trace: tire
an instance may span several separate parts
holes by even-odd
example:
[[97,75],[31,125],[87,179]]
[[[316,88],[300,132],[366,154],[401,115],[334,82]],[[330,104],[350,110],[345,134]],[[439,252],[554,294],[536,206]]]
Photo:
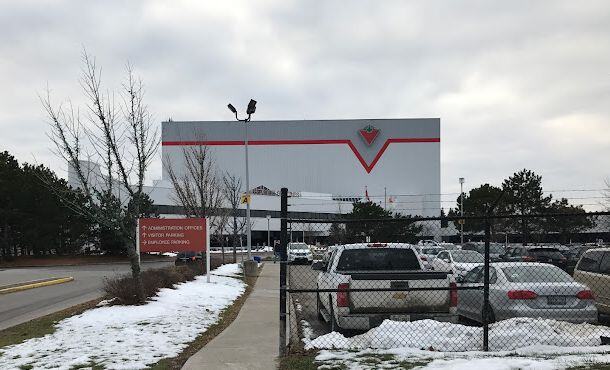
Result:
[[[492,308],[490,304],[490,310],[488,314],[488,324],[492,324],[496,322],[496,319],[493,307]],[[481,321],[483,324],[484,320],[484,313],[482,310],[481,317]]]
[[316,297],[317,299],[316,303],[317,315],[318,320],[322,322],[325,322],[324,316],[321,313],[321,306],[322,306],[320,298],[319,293],[316,293]]

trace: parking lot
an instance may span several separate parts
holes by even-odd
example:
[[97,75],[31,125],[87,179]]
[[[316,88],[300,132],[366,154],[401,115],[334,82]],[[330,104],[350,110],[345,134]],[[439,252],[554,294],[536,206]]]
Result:
[[[296,314],[297,321],[302,328],[301,320],[306,320],[310,325],[312,330],[311,337],[314,338],[329,333],[330,329],[328,324],[318,320],[316,309],[316,293],[292,293],[291,296],[293,300],[296,312],[290,312]],[[311,265],[307,264],[288,264],[288,284],[291,289],[316,289],[316,281],[318,272],[311,269]]]

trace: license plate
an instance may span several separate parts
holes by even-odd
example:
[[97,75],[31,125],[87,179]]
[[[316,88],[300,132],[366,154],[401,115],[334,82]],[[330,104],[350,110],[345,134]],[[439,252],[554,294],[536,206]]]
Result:
[[390,320],[395,321],[410,321],[410,315],[391,315],[390,318]]
[[565,305],[566,303],[566,297],[564,296],[549,296],[548,298],[547,296],[547,301],[548,305]]

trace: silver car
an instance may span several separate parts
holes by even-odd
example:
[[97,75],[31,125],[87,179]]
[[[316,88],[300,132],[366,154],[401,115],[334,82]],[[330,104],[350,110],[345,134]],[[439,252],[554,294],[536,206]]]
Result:
[[[516,317],[526,317],[552,319],[577,323],[596,323],[598,319],[598,313],[595,304],[594,295],[588,287],[575,281],[571,276],[561,269],[549,264],[525,262],[502,262],[490,264],[490,286],[489,299],[491,307],[490,322]],[[458,314],[482,323],[483,293],[482,288],[478,290],[458,290]],[[483,266],[480,265],[471,270],[461,281],[462,286],[483,286]]]

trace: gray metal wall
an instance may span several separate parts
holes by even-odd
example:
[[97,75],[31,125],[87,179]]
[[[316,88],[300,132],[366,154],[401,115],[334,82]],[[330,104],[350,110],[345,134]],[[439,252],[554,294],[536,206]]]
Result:
[[[290,191],[328,193],[347,196],[364,196],[365,186],[374,201],[383,202],[384,187],[389,195],[400,195],[394,197],[393,209],[406,213],[424,215],[437,215],[440,207],[440,118],[426,119],[350,120],[304,121],[254,121],[249,124],[250,180],[251,188],[263,185],[275,191],[287,186]],[[182,146],[202,143],[209,146],[219,167],[229,172],[244,176],[244,124],[233,121],[215,121],[179,122],[173,121],[162,123],[163,160],[180,168],[183,162]],[[358,131],[370,124],[379,130],[378,136],[369,147]],[[371,164],[383,149],[382,154],[371,169]],[[365,164],[361,163],[354,151],[358,152]],[[417,193],[423,196],[410,196]]]

